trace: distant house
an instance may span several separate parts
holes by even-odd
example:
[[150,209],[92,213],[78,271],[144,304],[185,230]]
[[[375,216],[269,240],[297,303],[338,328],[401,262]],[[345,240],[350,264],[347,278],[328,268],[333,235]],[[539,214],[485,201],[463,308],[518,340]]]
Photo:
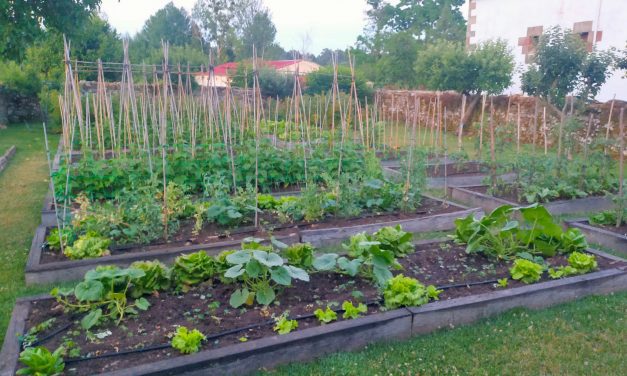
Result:
[[[209,72],[201,73],[197,73],[195,77],[196,80],[199,85],[204,86],[226,87],[228,84],[231,77],[236,74],[238,65],[236,62],[227,62],[214,67],[213,72],[213,77],[211,77]],[[282,60],[264,61],[260,63],[264,66],[269,67],[274,69],[278,72],[286,74],[294,74],[298,70],[299,76],[304,76],[321,68],[319,64],[301,59],[298,60]]]
[[[467,27],[466,43],[469,48],[488,40],[499,38],[506,40],[512,49],[518,70],[523,71],[527,69],[526,65],[532,62],[536,46],[542,33],[555,25],[570,29],[581,37],[589,51],[595,48],[603,50],[611,48],[623,49],[627,40],[627,1],[622,0],[469,0],[468,29]],[[616,95],[617,99],[627,100],[627,83],[622,77],[622,72],[614,71],[600,90],[597,100],[606,101]],[[513,85],[505,92],[520,93],[520,75],[515,75]]]

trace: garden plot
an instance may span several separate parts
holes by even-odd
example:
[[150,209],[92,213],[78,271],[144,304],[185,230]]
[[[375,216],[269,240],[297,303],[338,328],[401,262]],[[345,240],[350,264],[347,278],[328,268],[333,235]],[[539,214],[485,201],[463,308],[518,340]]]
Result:
[[[312,222],[305,221],[285,223],[280,223],[276,216],[262,214],[260,219],[266,223],[265,229],[247,225],[243,225],[236,228],[226,228],[213,224],[205,225],[199,233],[194,233],[195,224],[190,221],[182,223],[178,232],[166,241],[159,239],[145,245],[131,244],[111,246],[100,256],[81,259],[72,259],[61,252],[58,245],[51,245],[45,240],[50,238],[50,234],[58,231],[55,226],[41,226],[36,230],[26,268],[26,283],[46,283],[79,279],[88,270],[98,265],[110,265],[127,266],[137,260],[156,259],[169,264],[180,254],[204,250],[213,256],[222,250],[234,248],[246,237],[259,237],[268,242],[273,238],[289,244],[300,241],[307,242],[319,247],[337,245],[354,234],[365,231],[373,232],[383,227],[401,225],[410,232],[424,232],[454,229],[454,219],[473,213],[479,215],[481,210],[468,208],[428,196],[424,196],[419,207],[410,212],[379,213],[365,214],[352,218],[328,217]],[[276,223],[270,225],[271,220]]]
[[[26,299],[17,302],[1,356],[3,375],[22,368],[39,366],[28,355],[38,353],[58,372],[64,369],[78,375],[107,373],[140,375],[195,372],[218,374],[246,373],[288,362],[306,360],[334,351],[360,348],[375,341],[405,338],[452,325],[464,324],[516,307],[541,308],[591,294],[603,294],[627,289],[626,260],[589,249],[579,230],[563,230],[542,206],[526,208],[501,207],[480,219],[469,216],[458,221],[454,241],[435,241],[412,244],[411,235],[398,228],[384,228],[372,234],[365,233],[354,236],[342,246],[343,252],[318,254],[310,244],[261,244],[257,239],[246,239],[238,251],[226,251],[213,258],[202,252],[180,256],[171,269],[157,262],[139,262],[126,269],[100,267],[85,274],[85,279],[74,288],[54,289],[51,296]],[[515,213],[522,219],[518,222],[511,221]]]
[[[448,188],[450,198],[455,201],[478,207],[486,211],[490,211],[502,205],[522,206],[529,204],[525,200],[517,200],[517,196],[512,194],[494,195],[489,194],[489,186],[481,185],[482,186],[458,187],[452,186]],[[612,198],[604,196],[594,196],[575,199],[561,200],[556,200],[544,203],[547,209],[553,214],[557,215],[590,212],[600,209],[608,209],[612,207]]]
[[565,221],[568,226],[580,229],[582,232],[591,243],[597,244],[611,249],[619,253],[624,257],[627,257],[627,226],[623,225],[618,227],[611,225],[602,225],[590,223],[589,219],[572,220]]

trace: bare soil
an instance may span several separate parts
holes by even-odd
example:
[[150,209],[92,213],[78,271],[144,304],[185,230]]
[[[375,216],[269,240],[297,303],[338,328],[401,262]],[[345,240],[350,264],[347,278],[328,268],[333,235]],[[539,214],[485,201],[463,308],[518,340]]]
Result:
[[[312,273],[310,283],[296,281],[292,287],[284,289],[278,293],[276,302],[265,308],[256,305],[234,310],[228,303],[231,293],[236,289],[236,285],[220,283],[218,279],[196,286],[186,293],[161,293],[148,297],[152,307],[138,316],[126,318],[119,327],[110,322],[92,330],[94,334],[107,334],[104,338],[92,341],[87,339],[79,324],[80,315],[64,313],[62,307],[53,300],[38,301],[34,303],[27,319],[27,329],[54,316],[56,321],[48,334],[67,325],[70,326],[43,343],[48,349],[54,349],[61,345],[64,338],[73,340],[80,348],[81,357],[90,357],[107,354],[115,354],[107,358],[70,362],[66,366],[66,375],[86,375],[117,370],[137,365],[182,356],[169,346],[169,337],[179,325],[197,329],[212,339],[203,344],[202,351],[275,335],[272,329],[272,317],[288,311],[291,318],[312,314],[315,309],[329,305],[338,310],[344,300],[369,302],[368,314],[378,313],[381,309],[378,290],[368,280],[331,273]],[[491,281],[509,276],[510,262],[490,260],[479,254],[466,254],[464,247],[447,242],[417,246],[416,252],[400,260],[404,270],[395,272],[416,278],[425,284],[432,284],[445,288],[439,300],[445,300],[493,291],[500,289]],[[320,325],[316,319],[311,317],[299,320],[298,331]],[[599,269],[606,269],[627,264],[598,257]],[[566,265],[566,257],[559,255],[547,260],[552,266]],[[159,345],[166,348],[120,355],[116,354],[129,350],[139,350]],[[257,324],[261,325],[216,338],[216,334]],[[510,280],[507,289],[522,286],[521,282]],[[484,281],[489,283],[469,286],[464,285]],[[446,288],[459,283],[465,286]],[[541,281],[549,280],[546,272]],[[361,293],[359,299],[353,294],[357,291]],[[47,334],[42,332],[38,338],[44,338]],[[340,312],[337,320],[342,320]]]

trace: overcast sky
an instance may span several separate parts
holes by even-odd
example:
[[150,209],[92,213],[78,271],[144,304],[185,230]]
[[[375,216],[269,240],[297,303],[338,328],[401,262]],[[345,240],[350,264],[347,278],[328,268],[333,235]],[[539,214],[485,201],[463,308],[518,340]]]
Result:
[[[270,9],[273,21],[277,28],[277,42],[287,50],[293,49],[302,50],[304,40],[310,41],[305,47],[307,52],[317,54],[324,48],[343,49],[354,44],[357,37],[362,31],[366,21],[365,11],[367,7],[365,0],[263,0],[265,5]],[[112,26],[122,34],[133,35],[140,30],[146,20],[158,10],[167,4],[171,0],[102,0],[101,10],[107,17]],[[179,7],[183,7],[190,12],[196,0],[173,0],[174,4]],[[461,10],[465,14],[465,7]]]

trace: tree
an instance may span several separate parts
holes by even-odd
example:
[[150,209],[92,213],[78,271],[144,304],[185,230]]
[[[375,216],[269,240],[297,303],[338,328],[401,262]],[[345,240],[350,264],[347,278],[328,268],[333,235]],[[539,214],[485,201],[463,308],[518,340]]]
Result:
[[541,36],[534,57],[534,62],[522,76],[522,90],[528,94],[541,96],[551,103],[561,105],[566,95],[574,90],[583,65],[586,59],[586,52],[584,44],[580,38],[569,30],[558,27],[554,27]]
[[418,49],[418,45],[411,33],[405,32],[390,34],[384,43],[384,49],[381,57],[377,64],[378,76],[378,82],[385,84],[395,84],[404,87],[409,87],[413,86],[415,79],[414,63]]
[[243,31],[243,36],[242,38],[243,50],[239,58],[249,58],[253,57],[253,45],[255,49],[258,57],[265,57],[266,49],[270,48],[274,42],[277,30],[271,19],[268,11],[264,10],[254,15],[251,23],[247,25]]
[[429,45],[423,50],[419,52],[415,65],[416,83],[421,86],[430,90],[454,90],[460,92],[467,92],[475,89],[471,79],[475,74],[474,70],[475,68],[470,61],[464,48],[461,44],[447,41],[441,41],[441,42]]
[[325,66],[328,65],[332,65],[332,57],[334,53],[337,57],[337,63],[339,64],[348,63],[348,57],[346,51],[337,49],[333,50],[325,48],[320,52],[320,54],[313,59],[317,64]]
[[[323,67],[317,71],[309,74],[306,78],[306,93],[312,95],[326,93],[332,89],[334,72],[333,71],[333,67]],[[341,64],[338,68],[338,87],[341,92],[350,93],[351,87],[351,72],[349,67]],[[361,75],[356,73],[355,78],[357,93],[359,97],[368,96],[372,95],[372,91],[368,86],[365,79]]]
[[200,41],[192,33],[192,21],[184,8],[178,8],[171,2],[170,2],[150,17],[145,23],[141,31],[133,38],[133,42],[143,45],[146,48],[155,48],[159,49],[162,47],[161,42],[165,41],[169,42],[172,46],[198,45]]
[[465,19],[461,13],[460,8],[466,0],[400,0],[393,8],[392,14],[389,18],[387,24],[395,32],[404,31],[412,34],[414,38],[422,40],[428,43],[438,40],[443,39],[461,42],[464,39],[466,27]]
[[512,74],[514,66],[513,56],[505,41],[489,41],[479,45],[474,51],[469,52],[459,43],[442,40],[437,43],[430,45],[424,50],[419,52],[415,65],[416,79],[418,84],[430,90],[453,90],[467,94],[485,92],[489,94],[498,94],[511,84]]
[[101,0],[57,0],[53,1],[41,0],[16,1],[11,0],[0,0],[0,41],[0,56],[5,58],[21,60],[24,56],[26,47],[44,35],[46,31],[55,31],[66,34],[71,37],[75,35],[76,30],[80,29],[83,22],[89,19],[89,15],[99,8]]
[[[293,92],[294,79],[293,75],[278,72],[271,67],[261,66],[258,70],[259,87],[262,95],[274,98],[278,97],[282,98],[291,96]],[[237,70],[231,82],[232,86],[237,87],[244,87],[253,88],[254,82],[254,77],[252,64],[249,60],[248,62],[238,64]]]
[[590,101],[594,99],[611,73],[610,68],[614,60],[614,56],[611,52],[594,50],[587,55],[582,65],[579,81],[578,90],[579,96],[588,101]]
[[255,15],[264,10],[260,0],[198,0],[194,6],[193,11],[194,18],[208,43],[218,52],[218,58],[229,61],[234,59],[239,48],[239,43],[244,31],[253,21]]
[[476,92],[485,92],[491,95],[499,94],[504,90],[511,85],[514,66],[514,58],[511,51],[506,41],[501,40],[482,42],[470,55],[470,64],[475,74],[474,83],[467,88],[471,91],[474,88]]

